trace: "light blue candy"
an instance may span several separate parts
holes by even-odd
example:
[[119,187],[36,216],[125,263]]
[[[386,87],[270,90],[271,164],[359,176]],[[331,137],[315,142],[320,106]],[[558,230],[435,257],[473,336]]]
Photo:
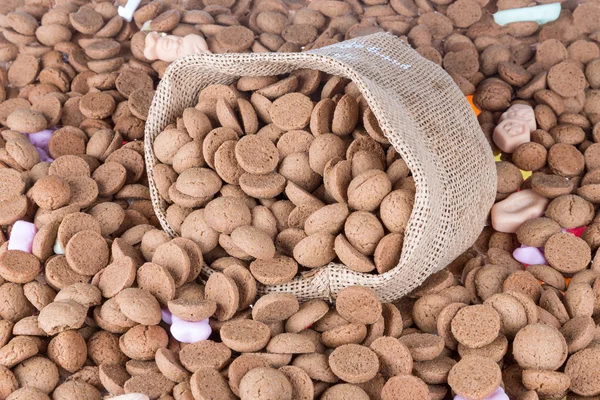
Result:
[[539,24],[545,24],[558,19],[561,9],[561,3],[551,3],[551,4],[529,7],[511,9],[499,11],[493,15],[495,23],[502,26],[515,22],[526,22],[531,21],[536,22]]

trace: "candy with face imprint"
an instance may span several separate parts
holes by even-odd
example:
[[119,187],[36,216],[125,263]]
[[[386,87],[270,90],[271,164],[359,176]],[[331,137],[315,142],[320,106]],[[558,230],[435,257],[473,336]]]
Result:
[[150,32],[146,37],[145,41],[144,56],[150,60],[160,60],[170,62],[189,55],[199,53],[211,53],[206,42],[203,37],[194,34],[190,34],[183,37],[172,35],[161,36],[158,32]]
[[192,322],[183,320],[173,315],[171,316],[172,324],[170,330],[171,333],[175,339],[183,343],[193,343],[208,339],[212,332],[208,319],[197,322]]
[[495,128],[492,137],[494,142],[500,150],[506,153],[513,153],[521,144],[530,142],[530,129],[528,123],[521,119],[507,118],[499,123]]
[[513,253],[513,257],[518,261],[524,264],[533,265],[539,264],[543,265],[547,265],[547,262],[542,251],[539,248],[528,246],[523,245],[519,248],[515,249]]
[[12,229],[8,244],[8,250],[20,250],[28,253],[32,253],[32,246],[35,235],[37,231],[35,224],[21,220],[15,222]]
[[[502,387],[498,387],[498,388],[493,394],[483,400],[510,400],[509,398],[504,391]],[[468,400],[463,397],[459,395],[454,396],[454,400]]]
[[502,114],[500,118],[500,122],[509,119],[518,119],[527,122],[530,132],[535,130],[537,127],[534,110],[531,106],[524,104],[515,104],[510,107],[507,111]]
[[515,192],[505,199],[495,204],[492,208],[491,213],[492,225],[494,229],[500,232],[511,233],[515,233],[522,223],[530,219],[536,218],[543,215],[548,204],[549,200],[530,189]]

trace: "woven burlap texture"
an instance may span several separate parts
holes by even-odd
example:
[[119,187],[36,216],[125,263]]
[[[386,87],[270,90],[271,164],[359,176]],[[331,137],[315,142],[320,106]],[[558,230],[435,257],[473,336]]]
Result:
[[[210,84],[230,84],[241,76],[279,75],[303,68],[315,69],[352,80],[358,87],[371,108],[387,138],[408,165],[414,178],[416,191],[414,207],[405,235],[401,258],[398,266],[387,273],[376,275],[355,272],[342,265],[333,263],[295,279],[290,283],[271,286],[259,285],[259,293],[283,292],[295,294],[301,301],[318,298],[332,300],[341,289],[348,286],[357,285],[373,288],[383,302],[391,302],[409,293],[433,273],[442,269],[474,243],[483,227],[496,194],[496,170],[492,152],[466,99],[450,77],[437,65],[428,61],[394,35],[382,33],[347,41],[328,47],[301,53],[280,53],[193,55],[176,61],[168,69],[160,83],[150,109],[145,131],[145,154],[152,201],[157,216],[165,231],[176,237],[166,220],[165,205],[154,184],[152,170],[157,161],[153,152],[153,139],[169,124],[182,115],[184,108],[196,106],[199,92]],[[214,271],[205,265],[201,274],[204,279]]]

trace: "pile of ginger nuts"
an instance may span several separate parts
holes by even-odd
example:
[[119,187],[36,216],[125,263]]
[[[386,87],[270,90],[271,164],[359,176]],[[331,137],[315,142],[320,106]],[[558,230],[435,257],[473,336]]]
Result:
[[[129,22],[118,14],[126,1],[46,0],[4,0],[0,10],[0,400],[209,400],[345,400],[480,400],[593,399],[600,396],[600,265],[595,255],[600,245],[600,92],[600,4],[565,0],[556,19],[495,24],[494,13],[544,5],[526,0],[313,0],[309,2],[274,0],[142,0]],[[471,248],[404,298],[383,304],[370,288],[354,286],[342,290],[333,304],[318,299],[301,303],[290,293],[257,294],[257,285],[282,284],[333,261],[374,276],[391,270],[399,260],[416,187],[407,165],[389,143],[354,82],[317,71],[300,70],[276,77],[242,77],[230,86],[212,85],[156,138],[153,177],[167,208],[167,222],[180,236],[172,238],[162,230],[152,205],[144,156],[144,127],[155,90],[170,62],[144,57],[149,31],[181,38],[197,34],[212,53],[305,51],[378,32],[391,32],[449,73],[471,104],[495,155],[498,175],[496,200],[487,225]],[[204,263],[216,271],[205,281],[199,277]]]

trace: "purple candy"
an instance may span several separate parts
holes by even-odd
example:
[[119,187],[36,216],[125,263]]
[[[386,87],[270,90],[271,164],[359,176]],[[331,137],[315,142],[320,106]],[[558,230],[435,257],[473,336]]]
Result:
[[[507,396],[502,388],[503,387],[498,387],[494,393],[488,397],[483,400],[510,400],[508,396]],[[468,400],[461,396],[457,395],[454,398],[454,400]]]
[[518,261],[524,264],[532,265],[539,264],[547,264],[547,262],[542,251],[539,248],[535,247],[526,246],[522,245],[521,247],[516,249],[513,253],[513,257]]
[[175,339],[183,343],[193,343],[208,339],[212,332],[208,319],[197,322],[192,322],[183,320],[173,315],[172,318],[172,324],[170,330],[171,333]]
[[51,137],[54,132],[54,130],[46,129],[48,130],[43,130],[39,132],[27,135],[29,139],[29,140],[34,146],[43,148],[47,148],[48,146],[49,141]]
[[40,157],[40,161],[43,162],[52,162],[55,160],[49,156],[47,152],[43,148],[37,147],[36,148],[36,149]]
[[8,245],[8,250],[20,250],[31,254],[33,241],[37,231],[35,224],[21,220],[14,223],[9,240]]
[[172,323],[172,315],[170,311],[166,308],[162,308],[161,311],[162,317],[162,321],[169,325],[173,324]]

